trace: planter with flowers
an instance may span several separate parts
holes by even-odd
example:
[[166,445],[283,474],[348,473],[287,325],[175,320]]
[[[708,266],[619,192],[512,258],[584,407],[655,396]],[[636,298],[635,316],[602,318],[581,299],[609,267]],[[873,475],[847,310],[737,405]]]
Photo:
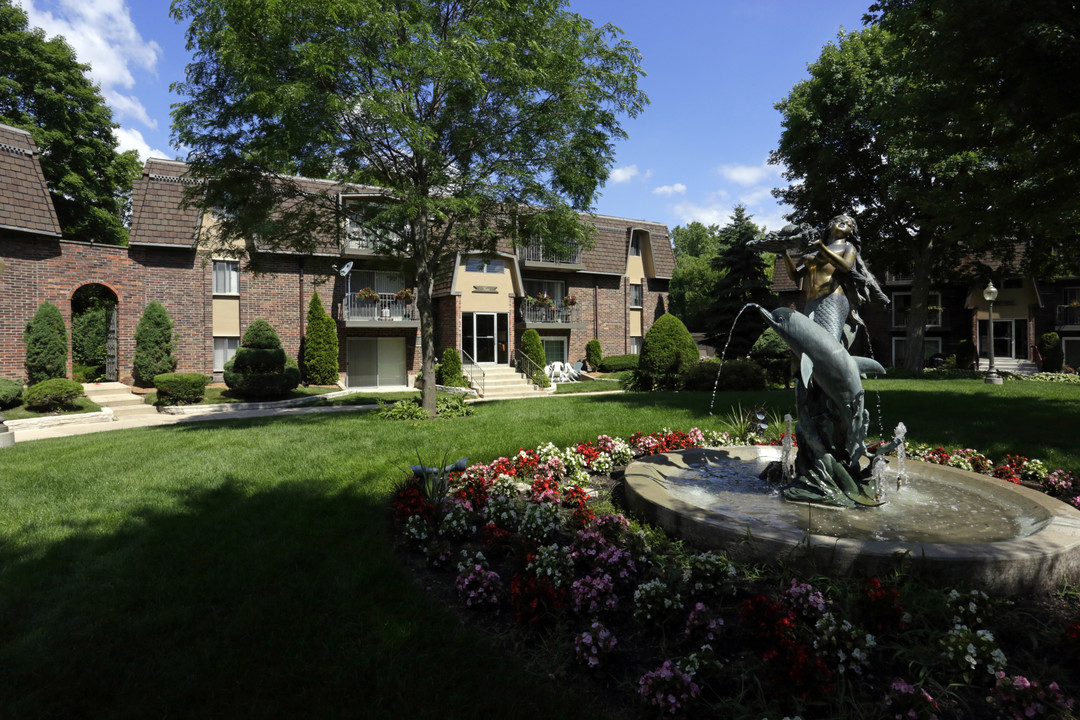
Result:
[[358,299],[364,301],[376,301],[380,299],[379,294],[369,287],[365,287],[357,293]]
[[396,301],[406,304],[412,303],[414,299],[413,291],[409,288],[402,288],[395,293],[394,297]]
[[576,296],[572,295],[568,295],[563,298],[563,305],[567,307],[572,307],[577,305],[577,301]]

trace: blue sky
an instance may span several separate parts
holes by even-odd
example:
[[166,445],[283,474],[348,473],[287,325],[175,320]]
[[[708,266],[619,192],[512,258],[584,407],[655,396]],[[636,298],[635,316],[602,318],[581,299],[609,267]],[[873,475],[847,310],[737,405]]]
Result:
[[[641,115],[624,123],[630,138],[619,143],[613,173],[594,206],[598,213],[663,222],[671,228],[694,221],[725,225],[736,203],[745,204],[758,224],[775,230],[784,224],[784,210],[769,193],[783,182],[779,168],[767,165],[768,154],[775,148],[781,131],[780,116],[773,106],[807,75],[806,67],[841,30],[856,31],[871,0],[672,0],[659,4],[621,0],[570,0],[569,9],[600,23],[616,24],[643,55],[643,87],[652,102]],[[182,78],[189,55],[185,49],[184,30],[168,16],[168,0],[15,0],[49,36],[62,34],[75,49],[113,109],[122,149],[136,148],[142,157],[183,158],[170,144],[170,105],[178,99],[169,92],[169,84]]]

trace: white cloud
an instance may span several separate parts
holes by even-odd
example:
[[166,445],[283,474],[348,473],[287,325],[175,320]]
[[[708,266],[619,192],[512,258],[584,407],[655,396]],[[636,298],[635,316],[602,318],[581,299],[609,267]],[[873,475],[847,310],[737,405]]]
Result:
[[767,187],[759,187],[744,193],[740,193],[738,198],[739,202],[749,207],[759,206],[766,203],[771,204],[773,203],[772,189]]
[[49,38],[61,34],[75,51],[79,62],[90,64],[90,78],[101,86],[102,93],[118,117],[131,117],[151,127],[156,127],[156,121],[150,118],[142,104],[133,95],[117,93],[117,88],[131,89],[136,83],[132,70],[136,68],[153,73],[163,49],[155,42],[144,40],[135,25],[125,0],[20,0],[31,25],[41,27]]
[[611,176],[611,181],[616,184],[628,182],[633,178],[639,174],[639,170],[636,164],[613,169]]
[[780,178],[782,171],[781,167],[763,163],[762,165],[756,166],[724,164],[717,169],[718,173],[723,177],[728,180],[744,186],[750,186],[760,184],[774,178]]
[[686,193],[687,189],[686,185],[681,183],[676,183],[671,185],[666,185],[657,187],[652,190],[652,194],[665,196],[682,195]]
[[143,162],[150,158],[171,159],[176,155],[172,152],[150,147],[140,132],[135,129],[120,127],[115,132],[117,138],[119,151],[136,150]]
[[717,203],[702,205],[691,202],[683,202],[675,205],[672,210],[679,218],[682,224],[686,224],[697,221],[707,225],[724,225],[728,223],[732,209],[725,204]]

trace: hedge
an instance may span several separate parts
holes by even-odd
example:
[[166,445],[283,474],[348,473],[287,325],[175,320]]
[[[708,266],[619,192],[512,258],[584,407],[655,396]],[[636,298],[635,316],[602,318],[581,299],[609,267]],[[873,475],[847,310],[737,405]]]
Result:
[[208,379],[205,375],[194,373],[164,373],[154,377],[154,383],[157,393],[157,405],[199,404],[205,397],[205,389]]
[[598,364],[598,369],[603,372],[618,372],[637,369],[640,360],[640,356],[636,354],[609,356],[603,358]]

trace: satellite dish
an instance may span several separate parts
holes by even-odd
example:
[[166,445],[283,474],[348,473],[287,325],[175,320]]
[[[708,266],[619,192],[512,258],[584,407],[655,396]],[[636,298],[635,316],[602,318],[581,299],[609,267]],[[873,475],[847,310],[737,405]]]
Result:
[[339,272],[339,274],[343,277],[347,276],[351,270],[353,266],[354,262],[350,261],[343,266]]

